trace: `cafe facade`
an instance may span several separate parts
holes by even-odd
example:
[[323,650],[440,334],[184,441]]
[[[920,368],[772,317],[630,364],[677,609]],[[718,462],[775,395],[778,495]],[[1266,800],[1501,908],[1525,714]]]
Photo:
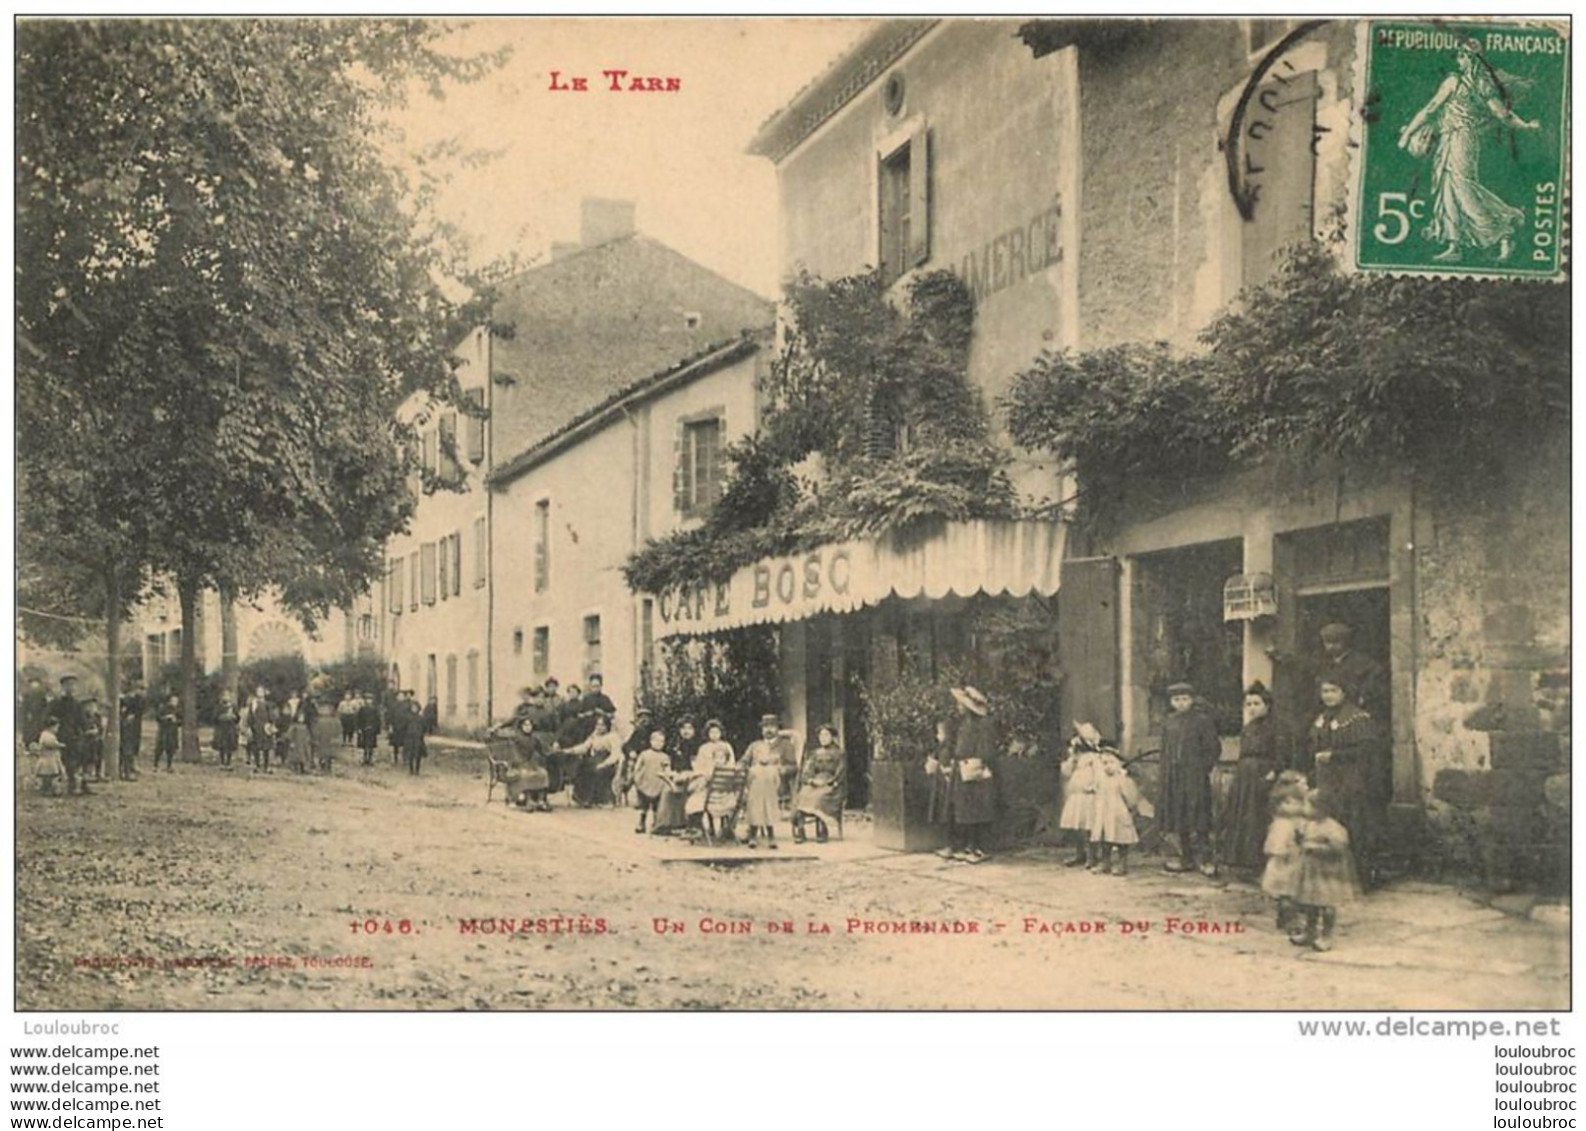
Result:
[[[901,650],[961,669],[978,644],[965,630],[964,606],[986,596],[1045,600],[1056,615],[1051,640],[1064,721],[1091,720],[1138,756],[1156,748],[1169,683],[1189,677],[1218,719],[1227,758],[1236,757],[1241,689],[1256,678],[1276,688],[1282,713],[1297,727],[1309,725],[1320,625],[1343,620],[1385,676],[1380,712],[1392,737],[1394,823],[1404,855],[1495,875],[1557,879],[1568,782],[1567,430],[1512,458],[1479,507],[1413,470],[1320,463],[1136,484],[1105,504],[1106,523],[1070,526],[1073,480],[1050,460],[1007,443],[1017,487],[1039,520],[954,524],[905,549],[886,536],[753,564],[723,586],[670,597],[665,631],[688,635],[731,623],[779,623],[786,707],[795,728],[835,717],[849,743],[861,742],[852,675],[872,677]],[[1040,353],[1159,341],[1186,350],[1243,289],[1270,276],[1285,246],[1323,238],[1348,201],[1355,25],[1349,21],[898,20],[880,24],[763,126],[750,148],[777,167],[784,266],[832,279],[877,266],[901,290],[913,273],[948,268],[976,300],[969,375],[991,407]]]

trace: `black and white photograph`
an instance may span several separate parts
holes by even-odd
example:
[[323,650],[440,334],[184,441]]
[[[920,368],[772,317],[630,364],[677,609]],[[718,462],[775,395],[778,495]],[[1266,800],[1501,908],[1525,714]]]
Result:
[[[56,1017],[214,1014],[855,1012],[1228,1013],[1567,1014],[1572,1005],[1570,19],[1505,16],[544,17],[433,16],[59,17],[14,21],[14,1035]],[[1491,1104],[1491,1040],[1478,1043],[1480,1126],[1525,1126]],[[159,1061],[126,1039],[137,1072]]]

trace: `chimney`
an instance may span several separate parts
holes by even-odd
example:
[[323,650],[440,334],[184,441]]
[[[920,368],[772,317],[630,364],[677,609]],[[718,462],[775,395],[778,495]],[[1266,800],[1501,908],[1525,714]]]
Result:
[[558,262],[581,250],[581,246],[578,242],[566,241],[554,241],[551,245],[551,262]]
[[635,232],[635,201],[600,198],[586,198],[582,201],[581,242],[582,248],[589,248],[631,235]]

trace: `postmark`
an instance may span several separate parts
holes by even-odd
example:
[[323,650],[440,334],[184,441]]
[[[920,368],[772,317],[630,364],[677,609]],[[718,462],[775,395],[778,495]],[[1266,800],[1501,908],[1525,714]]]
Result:
[[1555,28],[1538,24],[1364,21],[1359,44],[1361,139],[1356,155],[1354,206],[1350,214],[1349,244],[1352,266],[1359,271],[1560,280],[1565,260],[1563,206],[1566,194],[1568,39]]

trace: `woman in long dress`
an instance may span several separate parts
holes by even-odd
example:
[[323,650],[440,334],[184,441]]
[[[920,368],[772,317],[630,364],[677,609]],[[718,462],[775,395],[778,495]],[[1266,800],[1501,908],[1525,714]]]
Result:
[[1318,689],[1322,710],[1310,728],[1307,750],[1316,786],[1331,813],[1347,830],[1366,887],[1375,884],[1376,851],[1380,834],[1374,787],[1386,752],[1375,720],[1353,701],[1354,690],[1343,676],[1322,677]]
[[1479,249],[1498,248],[1497,259],[1503,262],[1513,255],[1515,234],[1525,221],[1525,210],[1508,203],[1481,183],[1480,162],[1483,138],[1498,125],[1529,131],[1538,130],[1539,122],[1522,119],[1505,103],[1512,83],[1492,69],[1480,52],[1478,41],[1469,40],[1457,52],[1457,71],[1445,79],[1429,102],[1405,125],[1398,138],[1399,147],[1418,157],[1432,156],[1430,219],[1424,233],[1427,239],[1447,246],[1433,258],[1440,261],[1457,261],[1465,248]]
[[1244,702],[1245,724],[1241,732],[1239,752],[1219,835],[1219,855],[1221,862],[1253,872],[1260,870],[1266,861],[1265,841],[1269,825],[1272,786],[1277,774],[1289,766],[1292,754],[1288,733],[1272,712],[1274,698],[1262,681],[1255,681],[1246,690]]

